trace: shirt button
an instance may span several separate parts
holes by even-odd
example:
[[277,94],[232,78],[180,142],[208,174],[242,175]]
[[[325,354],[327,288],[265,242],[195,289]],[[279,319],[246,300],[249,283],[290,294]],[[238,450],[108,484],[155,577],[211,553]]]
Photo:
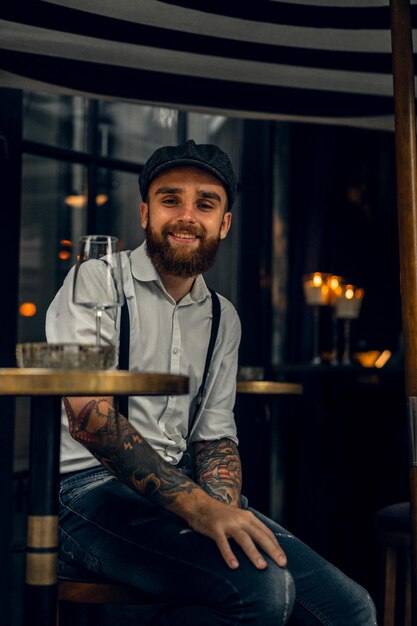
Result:
[[173,350],[173,354],[176,355],[178,352],[179,350],[176,346]]

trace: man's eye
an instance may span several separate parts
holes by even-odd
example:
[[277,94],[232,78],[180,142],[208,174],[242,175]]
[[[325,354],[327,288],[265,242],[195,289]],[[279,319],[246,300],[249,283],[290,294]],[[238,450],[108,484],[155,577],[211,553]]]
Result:
[[211,204],[203,203],[199,203],[198,206],[201,210],[210,210],[212,209],[212,205]]
[[164,204],[169,205],[177,204],[178,202],[176,198],[164,198],[162,201]]

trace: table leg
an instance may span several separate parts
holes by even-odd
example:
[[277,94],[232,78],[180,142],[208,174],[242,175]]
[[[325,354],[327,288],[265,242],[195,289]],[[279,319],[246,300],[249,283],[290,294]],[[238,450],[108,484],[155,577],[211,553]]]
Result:
[[58,523],[59,455],[60,431],[60,409],[61,401],[60,397],[44,396],[32,397],[31,411],[29,480],[28,495],[26,573],[25,622],[27,626],[35,621],[38,626],[54,626],[56,622],[57,608],[57,583]]
[[[270,435],[270,500],[269,502],[270,516],[273,520],[279,523],[283,523],[285,511],[284,512],[285,494],[285,479],[284,456],[284,449],[282,439],[282,426],[278,412],[278,408],[274,406],[274,415],[269,419]],[[270,414],[270,407],[266,403],[266,409]]]
[[12,581],[12,555],[11,548],[13,532],[13,452],[15,409],[15,398],[3,397],[0,400],[1,427],[0,440],[0,500],[2,507],[2,512],[0,516],[0,553],[1,557],[0,578],[0,622],[6,626],[11,626],[12,616],[11,611]]

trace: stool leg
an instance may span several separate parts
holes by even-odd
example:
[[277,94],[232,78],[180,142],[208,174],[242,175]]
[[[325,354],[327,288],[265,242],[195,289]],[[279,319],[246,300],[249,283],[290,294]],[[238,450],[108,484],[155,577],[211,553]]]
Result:
[[385,548],[384,568],[385,572],[383,606],[383,626],[395,626],[395,608],[396,586],[397,551],[389,546]]

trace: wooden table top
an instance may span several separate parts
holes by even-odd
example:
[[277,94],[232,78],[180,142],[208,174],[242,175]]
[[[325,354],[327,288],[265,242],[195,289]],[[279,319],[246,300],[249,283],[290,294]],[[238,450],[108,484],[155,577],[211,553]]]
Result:
[[82,396],[109,395],[175,395],[188,393],[188,377],[184,376],[159,373],[121,371],[117,370],[66,370],[35,368],[0,368],[0,395],[26,396],[43,395],[78,395]]
[[237,381],[237,393],[242,394],[276,395],[301,395],[303,392],[303,388],[301,384],[293,383],[270,381]]

